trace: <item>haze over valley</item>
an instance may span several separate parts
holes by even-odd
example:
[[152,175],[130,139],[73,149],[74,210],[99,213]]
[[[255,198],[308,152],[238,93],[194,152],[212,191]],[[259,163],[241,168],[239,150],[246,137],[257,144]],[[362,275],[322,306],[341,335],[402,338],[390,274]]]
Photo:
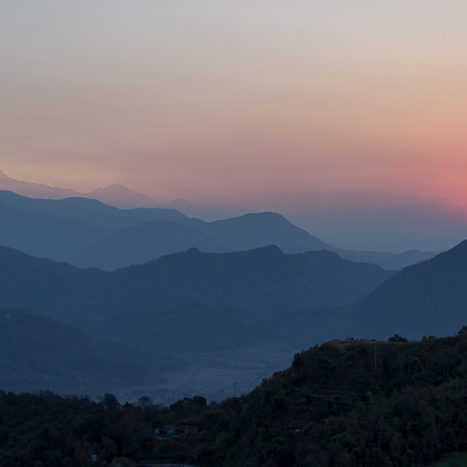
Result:
[[[17,390],[48,389],[66,391],[72,383],[65,369],[76,360],[87,360],[63,349],[53,367],[38,365],[60,345],[65,333],[75,331],[76,346],[86,350],[87,358],[97,358],[92,365],[83,363],[75,392],[98,395],[104,389],[129,398],[138,397],[142,391],[165,404],[182,397],[199,393],[210,399],[221,399],[231,394],[234,382],[242,393],[250,390],[271,372],[284,367],[296,351],[332,338],[360,335],[385,338],[399,331],[413,338],[436,333],[448,336],[462,325],[463,312],[443,321],[443,303],[413,288],[411,301],[407,302],[408,277],[433,278],[423,272],[433,264],[443,264],[442,258],[461,255],[462,245],[448,253],[437,256],[435,252],[408,251],[400,254],[337,248],[299,228],[277,213],[252,213],[210,222],[190,217],[175,209],[162,207],[118,208],[91,198],[79,196],[61,198],[68,192],[58,192],[56,199],[32,198],[5,190],[0,192],[1,229],[0,298],[4,308],[5,355],[14,354],[19,343],[12,339],[12,324],[25,333],[42,334],[43,326],[55,326],[45,349],[43,339],[30,342],[31,351],[9,369],[4,378],[4,385]],[[128,346],[127,358],[146,379],[132,376],[121,366],[121,380],[96,376],[100,359],[105,359],[108,345]],[[452,293],[450,310],[462,310],[463,292],[452,282],[452,290],[442,290],[432,284],[428,288],[442,296]],[[417,303],[415,309],[405,309],[406,303]],[[417,316],[417,310],[423,310],[423,318]]]

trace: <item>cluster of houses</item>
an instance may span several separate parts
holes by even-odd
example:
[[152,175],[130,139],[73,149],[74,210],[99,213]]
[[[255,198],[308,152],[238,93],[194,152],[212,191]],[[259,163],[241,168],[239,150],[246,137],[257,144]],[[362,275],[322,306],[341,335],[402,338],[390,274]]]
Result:
[[154,430],[154,435],[155,439],[163,439],[168,437],[181,436],[185,436],[195,434],[199,432],[198,426],[192,426],[184,425],[182,426],[176,426],[156,427]]

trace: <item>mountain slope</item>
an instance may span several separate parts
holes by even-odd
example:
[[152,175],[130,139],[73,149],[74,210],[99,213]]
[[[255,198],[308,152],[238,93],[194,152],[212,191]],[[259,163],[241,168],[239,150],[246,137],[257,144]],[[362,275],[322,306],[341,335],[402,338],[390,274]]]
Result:
[[410,337],[420,337],[424,335],[449,335],[467,323],[467,240],[454,248],[431,259],[404,269],[392,278],[378,287],[363,301],[355,305],[347,312],[367,335],[386,336],[395,332]]
[[25,196],[50,198],[53,199],[61,199],[67,197],[77,196],[79,194],[73,190],[59,187],[53,187],[43,184],[27,182],[10,178],[4,171],[0,169],[0,190],[7,190],[19,193]]
[[128,188],[122,185],[114,184],[104,188],[100,188],[88,193],[80,193],[72,189],[56,187],[44,184],[28,182],[14,179],[8,176],[4,171],[0,169],[0,190],[5,190],[14,192],[24,196],[35,198],[43,198],[60,200],[66,198],[72,197],[91,198],[106,203],[123,208],[133,208],[146,207],[151,208],[158,207],[158,203],[153,199]]
[[[14,235],[4,236],[3,244],[20,249],[32,254],[39,254],[57,260],[65,260],[75,265],[114,269],[144,262],[191,247],[195,247],[208,251],[240,251],[275,244],[285,250],[292,249],[304,251],[322,249],[326,247],[325,243],[287,221],[283,216],[273,213],[258,213],[212,222],[207,222],[197,219],[189,219],[178,211],[158,208],[118,209],[95,200],[80,198],[69,198],[61,200],[32,199],[6,191],[0,191],[0,203],[11,209],[20,210],[23,214],[21,221],[13,221],[10,227],[21,224],[20,228],[23,241],[19,243],[11,240]],[[48,235],[35,237],[33,232],[52,223],[44,218],[39,229],[34,224],[28,225],[28,212],[32,223],[41,216],[53,216],[65,226],[70,224],[71,234],[64,231],[59,235],[62,246],[59,252],[41,244],[48,241]],[[90,234],[79,234],[79,230],[73,226],[79,221],[95,228],[95,238]],[[50,228],[52,238],[54,228]],[[78,234],[73,236],[75,229]]]
[[399,253],[368,251],[349,250],[334,248],[331,250],[334,251],[342,257],[348,260],[376,264],[385,269],[399,270],[417,263],[434,257],[437,253],[414,250],[409,250]]
[[280,312],[267,321],[263,329],[265,334],[275,336],[276,342],[294,342],[301,348],[327,339],[344,338],[351,336],[372,336],[385,339],[396,333],[409,338],[419,338],[432,335],[439,336],[451,335],[458,329],[467,324],[467,240],[454,248],[433,258],[404,269],[379,285],[366,297],[356,302],[335,307],[311,307],[293,311]]
[[154,221],[146,224],[139,225],[110,234],[80,251],[71,258],[73,264],[82,267],[96,267],[106,270],[113,270],[133,264],[142,264],[167,254],[174,253],[194,247],[210,252],[227,251],[226,247],[202,233],[187,226],[171,222]]
[[354,303],[327,309],[311,309],[279,314],[268,324],[268,332],[286,340],[292,340],[304,344],[313,342],[318,343],[324,339],[343,338],[350,336],[372,336],[385,339],[396,333],[405,337],[418,339],[425,335],[444,336],[451,335],[467,323],[467,240],[452,249],[427,260],[406,268],[378,286],[365,298]]
[[[143,265],[122,269],[113,274],[113,280],[123,283],[132,289],[138,298],[131,298],[134,307],[138,302],[143,306],[147,302],[145,297],[157,297],[157,302],[161,309],[168,309],[192,302],[204,302],[214,306],[226,306],[253,311],[256,315],[270,314],[275,310],[296,309],[308,306],[343,304],[363,296],[393,274],[373,265],[349,262],[332,253],[325,251],[319,251],[293,255],[284,254],[278,247],[271,246],[248,251],[233,253],[203,253],[195,249],[180,253],[165,256],[156,261]],[[129,298],[120,297],[118,302],[123,303]]]
[[15,193],[7,191],[0,191],[0,204],[19,209],[25,212],[47,214],[69,219],[79,220],[87,223],[99,228],[115,231],[154,221],[183,221],[186,217],[181,213],[173,209],[156,208],[152,209],[143,208],[127,209],[119,209],[96,200],[84,198],[76,197],[57,200],[47,199],[34,199],[19,195]]
[[[87,270],[79,269],[68,264],[55,262],[44,258],[37,258],[7,247],[0,247],[0,303],[5,304],[37,313],[66,318],[70,314],[86,313],[87,309],[86,304],[88,298],[93,296],[105,282],[107,273],[94,269]],[[90,310],[91,314],[95,310]]]
[[370,291],[393,274],[376,266],[343,260],[335,254],[324,251],[290,255],[284,254],[275,246],[250,251],[235,253],[202,253],[195,249],[167,256],[143,265],[121,269],[112,273],[106,273],[95,269],[84,270],[65,264],[32,257],[8,248],[0,248],[0,296],[3,302],[62,318],[91,327],[100,321],[122,313],[155,313],[173,310],[194,302],[205,303],[214,307],[231,307],[254,319],[270,316],[279,311],[283,312],[321,305],[339,305],[364,297]]
[[[274,244],[289,253],[325,249],[334,251],[344,258],[359,262],[369,262],[387,269],[399,270],[407,266],[434,256],[431,252],[408,251],[398,254],[383,252],[359,251],[340,249],[327,245],[322,241],[287,221],[283,216],[275,213],[252,213],[237,217],[232,217],[212,222],[206,222],[199,219],[191,219],[175,209],[159,207],[153,199],[129,189],[122,185],[111,185],[86,194],[80,194],[74,191],[14,180],[0,170],[0,204],[19,208],[24,211],[51,214],[56,216],[77,219],[106,230],[120,230],[155,221],[165,221],[182,223],[205,234],[225,247],[223,251],[239,251]],[[170,205],[193,213],[193,206],[180,200]],[[30,199],[11,192],[12,191],[34,197],[55,199]],[[161,255],[173,252],[172,248],[165,249],[160,245]],[[130,259],[126,265],[136,264],[136,260]],[[75,258],[70,254],[67,259],[73,263]],[[134,209],[134,206],[147,206]],[[153,256],[148,259],[157,259]]]
[[143,195],[120,184],[113,184],[104,188],[100,188],[83,195],[85,197],[95,199],[107,204],[121,208],[131,208],[140,207],[153,208],[158,207],[158,203],[153,199],[147,196]]
[[184,222],[205,233],[230,249],[239,251],[257,248],[269,245],[275,245],[284,250],[295,248],[305,250],[319,250],[328,248],[326,244],[319,239],[314,237],[304,230],[290,223],[286,218],[279,214],[270,212],[246,214],[242,216],[210,222],[204,222],[197,219],[189,219]]
[[50,319],[9,309],[2,309],[0,315],[0,389],[5,390],[24,391],[51,390],[61,392],[71,392],[75,394],[97,394],[106,390],[114,390],[133,385],[161,382],[161,369],[164,364],[159,355],[152,355],[137,348],[120,344],[108,343],[93,340],[77,329]]
[[35,256],[52,258],[58,260],[66,260],[73,251],[83,248],[90,243],[104,237],[107,231],[78,220],[63,218],[48,214],[27,212],[13,207],[0,204],[0,243],[20,250]]

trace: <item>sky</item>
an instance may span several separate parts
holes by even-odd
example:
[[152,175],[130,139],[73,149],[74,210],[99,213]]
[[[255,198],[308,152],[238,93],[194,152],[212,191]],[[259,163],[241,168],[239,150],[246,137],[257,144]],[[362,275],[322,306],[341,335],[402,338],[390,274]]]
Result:
[[89,191],[112,183],[121,183],[164,202],[180,197],[199,205],[219,205],[233,208],[280,211],[312,232],[345,246],[394,249],[410,247],[441,248],[467,236],[467,2],[460,0],[318,0],[190,0],[0,0],[0,168],[15,178]]

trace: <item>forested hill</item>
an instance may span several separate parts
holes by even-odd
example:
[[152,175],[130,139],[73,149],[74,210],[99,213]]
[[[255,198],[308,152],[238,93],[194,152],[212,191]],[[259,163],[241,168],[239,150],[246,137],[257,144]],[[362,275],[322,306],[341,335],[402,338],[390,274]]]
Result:
[[448,452],[467,450],[467,433],[465,429],[467,414],[467,363],[465,359],[467,348],[467,333],[464,328],[457,337],[424,339],[420,342],[406,342],[396,335],[390,342],[351,340],[329,342],[296,355],[290,369],[275,374],[250,394],[207,406],[202,396],[180,401],[165,409],[153,406],[143,397],[137,405],[121,405],[108,394],[100,404],[85,399],[61,398],[48,394],[33,396],[0,393],[1,466],[32,465],[79,466],[88,464],[92,455],[97,456],[97,465],[108,465],[112,462],[129,463],[151,458],[153,463],[171,460],[199,465],[226,466],[360,466],[364,467],[432,465]]

